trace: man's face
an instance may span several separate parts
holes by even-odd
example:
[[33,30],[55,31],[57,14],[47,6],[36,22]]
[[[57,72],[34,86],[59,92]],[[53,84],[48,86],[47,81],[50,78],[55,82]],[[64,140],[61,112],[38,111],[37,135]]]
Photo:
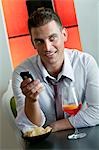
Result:
[[35,48],[37,49],[38,53],[40,56],[43,63],[46,67],[49,65],[54,65],[62,59],[63,59],[64,43],[66,41],[67,37],[66,38],[66,33],[65,29],[60,29],[58,25],[57,25],[55,21],[52,21],[42,26],[34,28],[31,29],[31,33],[32,41],[33,43]]

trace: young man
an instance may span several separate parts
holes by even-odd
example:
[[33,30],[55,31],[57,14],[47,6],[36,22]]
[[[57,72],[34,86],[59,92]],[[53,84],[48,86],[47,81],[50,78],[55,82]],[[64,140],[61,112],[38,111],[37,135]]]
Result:
[[[28,21],[28,25],[33,45],[37,50],[38,54],[37,56],[33,56],[25,61],[21,64],[14,70],[13,75],[12,85],[17,105],[17,115],[16,122],[19,128],[24,132],[28,127],[50,125],[53,129],[53,131],[56,131],[73,128],[74,126],[79,128],[83,127],[94,126],[99,124],[99,70],[97,65],[93,57],[88,54],[73,49],[71,50],[64,48],[64,43],[67,39],[67,33],[60,20],[56,13],[49,9],[45,8],[36,11],[32,14]],[[61,100],[66,98],[62,96],[62,88],[66,87],[67,90],[63,92],[71,90],[71,84],[75,94],[77,98],[78,103],[82,104],[81,108],[75,116],[70,116],[66,113],[63,114],[62,109]],[[23,80],[19,74],[24,71],[30,71],[33,77],[34,81],[30,78]],[[59,106],[55,103],[60,99]],[[56,92],[55,85],[57,85],[57,94]],[[71,99],[74,99],[73,95]]]

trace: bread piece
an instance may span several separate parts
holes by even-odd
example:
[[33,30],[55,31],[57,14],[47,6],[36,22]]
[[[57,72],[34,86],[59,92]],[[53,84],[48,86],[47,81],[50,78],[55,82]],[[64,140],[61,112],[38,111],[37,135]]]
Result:
[[30,131],[28,131],[24,133],[24,137],[30,137],[37,136],[47,133],[49,128],[45,128],[45,129],[42,127],[35,127]]

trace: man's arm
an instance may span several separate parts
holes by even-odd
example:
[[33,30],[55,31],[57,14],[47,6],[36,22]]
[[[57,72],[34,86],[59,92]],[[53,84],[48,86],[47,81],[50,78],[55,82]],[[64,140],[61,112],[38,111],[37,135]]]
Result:
[[86,72],[87,77],[86,75],[87,80],[85,90],[85,95],[86,107],[82,109],[74,116],[72,116],[67,119],[60,120],[53,123],[50,125],[53,127],[53,131],[57,131],[66,129],[70,129],[74,127],[80,128],[83,127],[94,126],[98,124],[99,124],[99,69],[96,63],[96,62],[92,56],[91,56],[87,58],[89,59],[88,60],[84,67]]
[[42,91],[43,87],[43,86],[40,82],[39,80],[32,81],[29,77],[29,79],[23,80],[23,82],[21,84],[21,89],[24,95],[26,96],[25,101],[24,111],[26,115],[32,123],[38,126],[40,126],[42,122],[42,116],[40,106],[38,102],[39,93]]
[[38,101],[32,102],[28,100],[30,99],[26,98],[25,100],[25,104],[24,111],[29,120],[34,124],[38,126],[40,126],[42,121],[42,117],[40,107]]
[[71,124],[69,120],[67,119],[62,119],[57,121],[56,121],[50,124],[51,128],[52,126],[52,131],[54,132],[64,130],[70,129],[74,128]]

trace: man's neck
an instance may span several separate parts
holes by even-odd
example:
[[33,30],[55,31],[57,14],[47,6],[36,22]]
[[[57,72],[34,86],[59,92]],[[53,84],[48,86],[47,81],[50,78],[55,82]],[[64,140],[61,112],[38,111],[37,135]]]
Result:
[[49,74],[54,77],[57,78],[58,75],[61,71],[63,66],[63,62],[62,62],[60,63],[58,64],[60,65],[53,65],[49,66],[46,68]]

